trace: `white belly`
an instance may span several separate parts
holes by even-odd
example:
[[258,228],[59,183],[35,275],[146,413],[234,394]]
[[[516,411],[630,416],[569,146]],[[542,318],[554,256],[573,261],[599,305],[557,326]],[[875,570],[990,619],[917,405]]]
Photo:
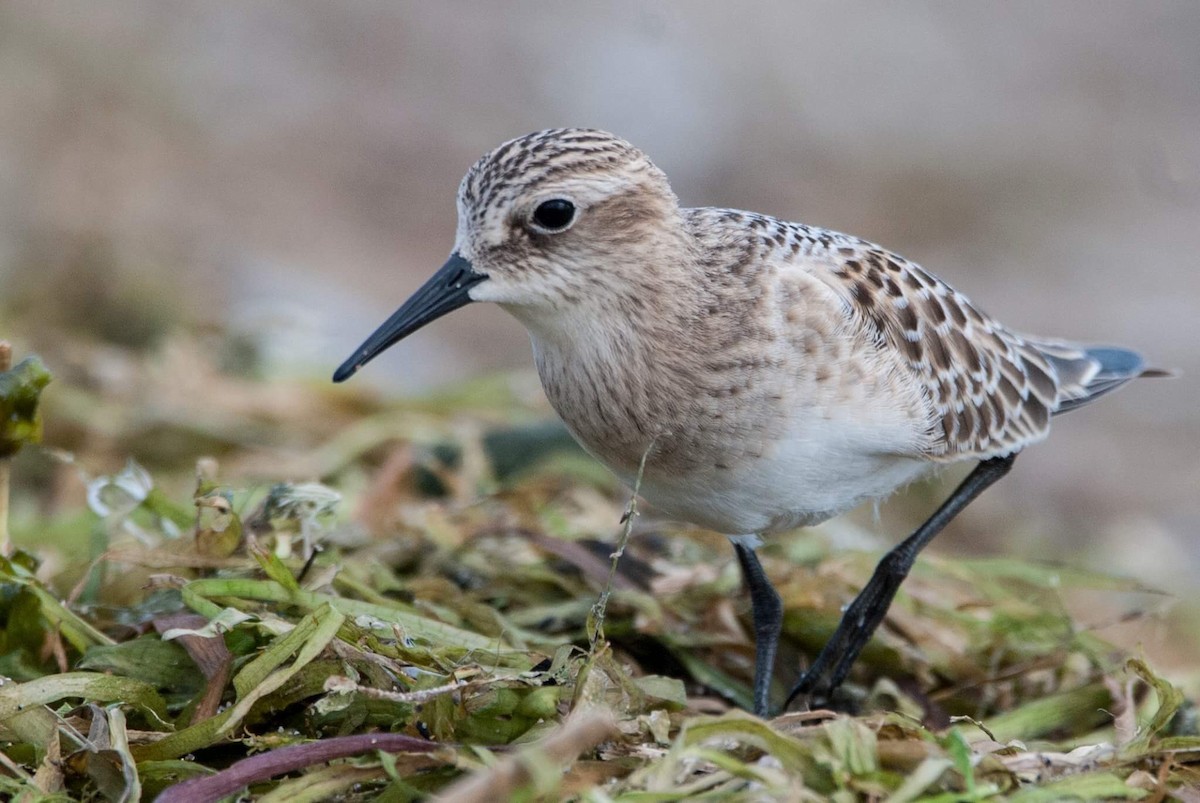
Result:
[[[709,466],[681,473],[647,471],[641,483],[641,496],[670,515],[725,534],[766,533],[815,524],[846,511],[867,500],[885,497],[930,471],[934,464],[913,455],[911,429],[873,421],[881,426],[869,426],[861,420],[851,422],[825,419],[797,421],[786,435],[768,446],[762,456],[725,469]],[[620,477],[631,487],[636,476],[619,470]]]
[[932,464],[907,458],[889,457],[863,463],[859,472],[831,471],[815,464],[805,471],[783,470],[776,464],[758,464],[732,474],[713,472],[682,477],[645,478],[641,487],[643,498],[670,515],[722,533],[731,534],[776,532],[819,523],[854,507],[867,500],[885,497],[928,471]]

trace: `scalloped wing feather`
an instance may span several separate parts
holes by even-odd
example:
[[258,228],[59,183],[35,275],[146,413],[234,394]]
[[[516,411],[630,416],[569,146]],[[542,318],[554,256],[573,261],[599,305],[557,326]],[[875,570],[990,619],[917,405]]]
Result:
[[829,272],[830,281],[880,347],[894,349],[918,381],[935,413],[929,458],[946,460],[993,457],[1013,453],[1047,435],[1050,417],[1065,398],[1087,398],[1086,386],[1097,370],[1084,349],[1064,343],[1035,342],[1006,328],[976,308],[967,297],[914,263],[871,244],[849,239],[830,250],[836,257]]

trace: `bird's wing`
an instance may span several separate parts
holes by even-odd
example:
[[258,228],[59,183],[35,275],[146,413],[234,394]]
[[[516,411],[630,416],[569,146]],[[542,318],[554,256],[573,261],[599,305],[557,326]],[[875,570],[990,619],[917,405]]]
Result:
[[827,243],[820,271],[879,348],[892,349],[917,379],[935,413],[930,458],[938,459],[984,458],[1012,453],[1045,436],[1051,415],[1059,408],[1060,384],[1055,367],[1040,348],[979,311],[968,298],[916,264],[867,242],[836,234]]

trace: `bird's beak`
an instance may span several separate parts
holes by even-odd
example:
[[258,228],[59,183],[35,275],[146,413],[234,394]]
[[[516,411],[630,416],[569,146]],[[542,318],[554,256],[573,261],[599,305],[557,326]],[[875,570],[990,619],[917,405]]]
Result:
[[485,274],[476,272],[470,261],[454,252],[444,265],[421,287],[344,362],[333,375],[333,382],[341,382],[349,378],[370,360],[395,343],[436,319],[471,302],[468,289],[487,278]]

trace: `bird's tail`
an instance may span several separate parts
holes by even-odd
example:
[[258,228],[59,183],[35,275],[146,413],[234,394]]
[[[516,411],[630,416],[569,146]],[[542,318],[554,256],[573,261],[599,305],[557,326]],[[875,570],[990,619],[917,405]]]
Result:
[[1032,346],[1043,355],[1055,370],[1058,380],[1058,404],[1054,414],[1066,412],[1084,405],[1120,387],[1133,379],[1144,377],[1174,377],[1174,372],[1146,367],[1142,356],[1135,351],[1117,347],[1095,347],[1055,341],[1027,341],[1027,345]]

